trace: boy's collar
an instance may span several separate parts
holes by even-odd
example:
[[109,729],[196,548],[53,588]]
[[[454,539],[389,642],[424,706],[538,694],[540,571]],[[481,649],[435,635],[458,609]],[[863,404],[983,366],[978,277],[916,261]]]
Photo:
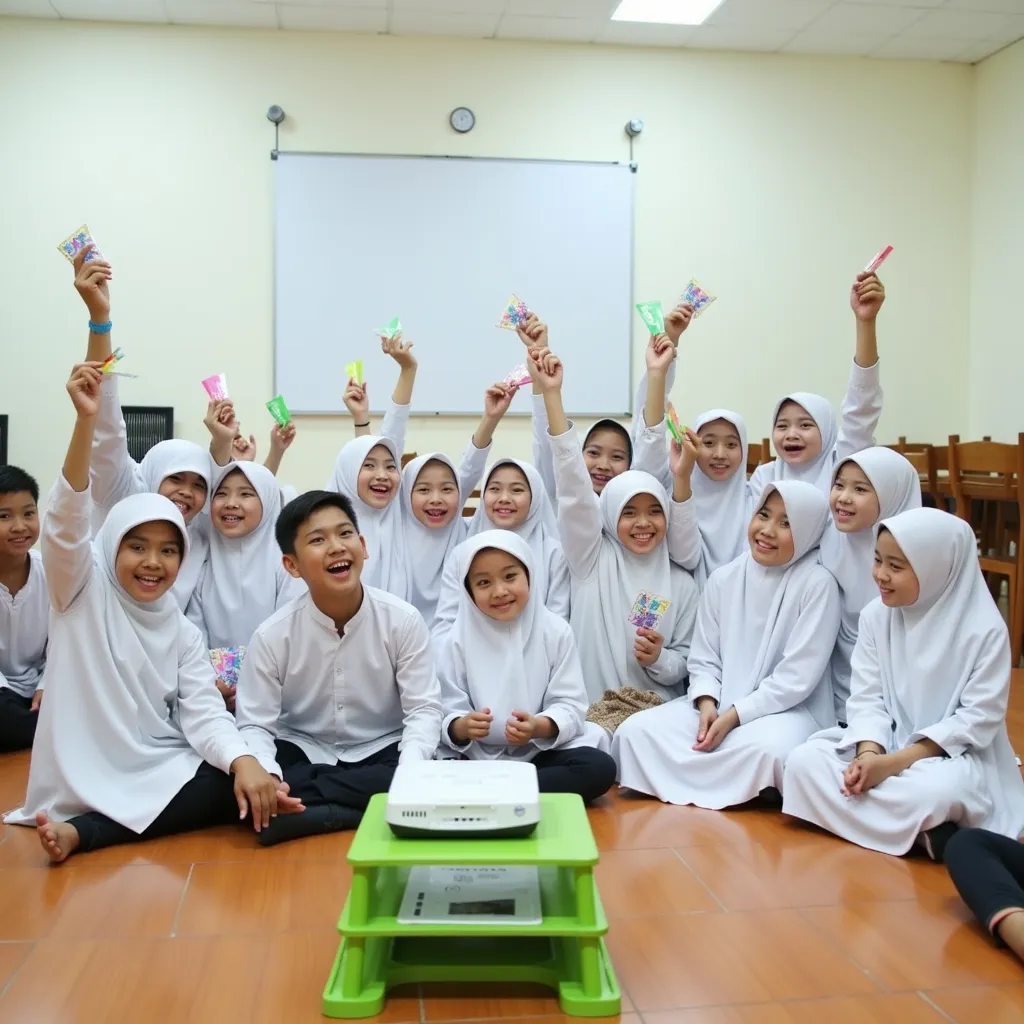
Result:
[[[310,591],[310,610],[314,619],[327,629],[338,635],[342,635],[350,625],[356,622],[367,603],[366,598],[365,587],[360,583],[359,602],[354,611],[349,612],[348,609],[326,609],[318,605],[312,591]],[[340,620],[343,624],[340,629],[338,625]]]

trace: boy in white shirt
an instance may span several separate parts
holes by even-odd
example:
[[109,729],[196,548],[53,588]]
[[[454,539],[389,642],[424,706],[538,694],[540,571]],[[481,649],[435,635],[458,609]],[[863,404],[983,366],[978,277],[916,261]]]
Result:
[[441,696],[425,622],[413,606],[384,591],[361,584],[366,550],[350,500],[331,491],[310,491],[289,502],[278,517],[276,535],[288,573],[305,581],[309,590],[267,619],[252,636],[237,687],[237,719],[241,734],[268,772],[289,782],[292,792],[306,803],[305,811],[259,835],[265,846],[306,835],[356,827],[371,796],[387,790],[399,762],[432,759],[441,738]]
[[41,556],[34,548],[39,536],[38,485],[33,477],[15,466],[0,466],[0,753],[30,748],[33,741],[42,691],[41,687],[48,633],[49,599]]

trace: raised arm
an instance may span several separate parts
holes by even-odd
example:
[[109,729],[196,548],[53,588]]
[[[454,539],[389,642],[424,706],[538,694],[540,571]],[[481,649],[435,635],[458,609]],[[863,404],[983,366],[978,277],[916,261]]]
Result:
[[226,466],[235,459],[234,442],[240,430],[233,403],[230,399],[210,401],[203,421],[211,436],[209,451],[214,464],[220,467]]
[[841,460],[874,444],[874,437],[882,410],[882,391],[880,387],[876,327],[877,316],[885,298],[884,288],[876,275],[861,273],[851,289],[850,303],[856,318],[856,349],[846,395],[842,403],[836,451],[837,459]]
[[440,743],[442,714],[441,688],[435,670],[430,635],[421,616],[410,610],[400,627],[395,672],[403,713],[403,732],[400,744],[400,763],[432,759]]
[[699,439],[691,430],[685,429],[682,445],[672,439],[669,455],[669,459],[672,476],[672,486],[667,536],[667,542],[670,559],[688,571],[693,571],[698,565],[702,551],[701,537],[691,490],[691,479],[697,456]]
[[[484,460],[490,448],[494,432],[509,408],[512,400],[518,391],[517,387],[508,385],[502,382],[497,382],[486,389],[484,396],[484,411],[472,438],[473,448],[484,453]],[[482,473],[482,464],[480,472],[470,491],[476,486]]]
[[672,486],[672,477],[669,464],[666,429],[666,410],[668,379],[669,372],[674,367],[675,349],[666,335],[660,335],[650,340],[645,355],[647,370],[645,377],[647,384],[645,403],[633,437],[633,451],[632,468],[650,473],[669,491]]
[[[251,640],[241,667],[236,696],[236,719],[238,730],[248,749],[259,761],[265,770],[282,779],[282,770],[276,759],[276,740],[283,699],[283,682],[273,651],[258,631]],[[220,698],[214,686],[214,693]]]
[[390,339],[382,339],[382,350],[393,358],[400,367],[400,374],[391,397],[391,407],[385,414],[381,433],[395,442],[400,456],[404,454],[408,427],[408,421],[418,364],[411,350],[414,343],[404,341],[400,334]]
[[296,430],[294,420],[284,427],[276,423],[271,431],[269,452],[264,462],[264,467],[277,476],[284,454],[295,440]]
[[[638,440],[646,429],[645,416],[648,398],[649,375],[646,369],[635,392],[630,435],[635,448]],[[689,305],[679,304],[665,316],[665,335],[676,350],[682,334],[686,330],[692,319],[692,309]],[[665,386],[666,394],[671,392],[675,382],[676,370],[676,362],[671,361],[665,373]],[[655,419],[646,422],[659,422]],[[643,468],[638,465],[632,468]]]

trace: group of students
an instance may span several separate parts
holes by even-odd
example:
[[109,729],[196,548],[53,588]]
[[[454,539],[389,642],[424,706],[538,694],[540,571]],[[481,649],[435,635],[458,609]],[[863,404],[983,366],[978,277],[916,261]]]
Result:
[[[918,844],[974,881],[972,907],[1024,949],[1024,915],[977,887],[978,863],[1006,862],[1024,825],[1024,786],[1004,729],[1011,667],[1007,630],[981,575],[971,526],[922,502],[917,472],[901,455],[873,445],[881,404],[875,324],[885,291],[874,273],[857,275],[850,299],[857,326],[855,358],[839,419],[821,396],[793,391],[777,402],[771,427],[777,458],[748,477],[744,420],[731,410],[711,409],[670,443],[664,411],[691,308],[678,306],[648,347],[631,429],[602,419],[581,440],[561,403],[563,368],[537,316],[518,327],[533,384],[533,462],[488,458],[493,434],[518,389],[502,383],[487,388],[483,416],[458,464],[438,451],[401,465],[416,369],[411,345],[399,336],[381,342],[401,370],[380,434],[372,434],[365,386],[349,380],[344,400],[356,423],[325,489],[296,496],[275,477],[295,427],[275,428],[266,465],[255,463],[255,439],[243,437],[230,400],[209,403],[210,450],[182,440],[160,442],[137,465],[129,458],[115,378],[101,371],[111,350],[110,265],[85,248],[75,261],[75,284],[90,313],[88,351],[66,385],[76,411],[75,428],[40,531],[37,484],[14,466],[0,469],[0,749],[33,747],[26,799],[5,821],[36,826],[49,858],[249,817],[263,844],[356,826],[372,794],[386,791],[398,763],[442,757],[527,759],[536,764],[541,791],[575,792],[589,802],[618,784],[665,801],[718,809],[760,798],[781,799],[782,810],[874,850],[899,856]],[[216,677],[209,651],[227,646],[245,651],[237,688]],[[637,594],[657,595],[665,611],[652,625],[630,621]],[[467,520],[463,504],[482,480],[480,505]]]

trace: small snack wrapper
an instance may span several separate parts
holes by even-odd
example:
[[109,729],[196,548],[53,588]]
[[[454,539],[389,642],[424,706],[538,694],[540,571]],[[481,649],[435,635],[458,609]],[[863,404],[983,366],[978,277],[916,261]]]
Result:
[[528,370],[525,364],[519,364],[504,378],[503,383],[509,386],[521,386],[532,383],[532,379]]
[[497,325],[500,329],[515,330],[529,319],[531,312],[527,305],[516,295],[512,293]]
[[213,375],[205,379],[201,382],[211,401],[220,401],[228,399],[228,391],[226,381],[226,375],[222,373]]
[[636,307],[653,337],[665,332],[665,322],[661,302],[656,300],[655,302],[637,303]]
[[283,428],[288,426],[291,421],[291,415],[283,397],[279,394],[266,403],[266,407],[279,426]]
[[402,328],[400,318],[396,316],[391,319],[388,324],[383,327],[376,329],[374,333],[383,339],[391,339],[402,333]]
[[671,600],[652,594],[646,591],[640,591],[633,605],[628,621],[639,628],[658,631],[662,620],[672,603]]
[[670,402],[666,403],[666,424],[670,433],[678,444],[682,445],[683,441],[683,432],[685,428],[681,427],[678,418],[674,405]]
[[715,296],[710,294],[699,285],[695,279],[691,279],[681,297],[681,303],[692,306],[694,318],[698,316],[716,300]]
[[[91,243],[96,245],[87,225],[83,225],[56,246],[63,256],[72,263],[77,255],[84,246]],[[85,263],[103,257],[98,248],[94,248],[85,258]]]
[[346,365],[346,371],[348,378],[360,386],[364,383],[363,370],[363,364],[361,360],[357,360]]
[[246,652],[246,646],[226,647],[210,649],[209,654],[217,678],[226,685],[232,687],[237,687],[240,668]]
[[881,265],[888,257],[892,252],[894,247],[891,245],[887,245],[874,257],[864,269],[864,273],[875,273]]
[[105,374],[112,373],[117,365],[123,358],[124,354],[122,349],[118,347],[103,361],[99,369],[100,373]]

